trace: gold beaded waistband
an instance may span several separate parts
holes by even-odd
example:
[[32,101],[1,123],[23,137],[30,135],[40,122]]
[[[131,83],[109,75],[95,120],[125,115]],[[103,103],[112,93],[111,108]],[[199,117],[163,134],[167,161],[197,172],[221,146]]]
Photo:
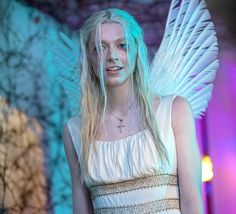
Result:
[[147,176],[138,178],[131,180],[115,183],[104,184],[100,185],[92,186],[89,188],[91,195],[92,199],[93,199],[100,196],[111,194],[120,193],[134,190],[139,189],[162,186],[177,186],[177,176],[172,174],[154,174]]

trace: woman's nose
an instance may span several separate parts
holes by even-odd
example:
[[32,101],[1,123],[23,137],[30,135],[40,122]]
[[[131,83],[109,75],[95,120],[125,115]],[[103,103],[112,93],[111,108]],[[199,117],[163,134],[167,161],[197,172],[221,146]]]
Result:
[[109,48],[107,54],[107,61],[113,61],[118,59],[117,53],[115,49],[113,48]]

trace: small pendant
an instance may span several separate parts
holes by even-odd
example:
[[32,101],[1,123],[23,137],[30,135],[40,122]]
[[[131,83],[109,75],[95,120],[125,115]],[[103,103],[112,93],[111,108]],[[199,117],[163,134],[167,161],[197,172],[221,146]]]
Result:
[[124,128],[126,126],[121,123],[123,123],[123,119],[119,119],[120,123],[117,127],[119,128],[120,133],[122,133],[122,128]]

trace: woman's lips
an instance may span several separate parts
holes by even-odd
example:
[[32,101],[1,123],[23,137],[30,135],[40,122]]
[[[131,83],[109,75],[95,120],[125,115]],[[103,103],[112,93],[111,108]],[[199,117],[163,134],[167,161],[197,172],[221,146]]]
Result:
[[117,74],[122,68],[123,70],[123,67],[117,66],[113,66],[109,67],[105,70],[109,73],[112,74]]

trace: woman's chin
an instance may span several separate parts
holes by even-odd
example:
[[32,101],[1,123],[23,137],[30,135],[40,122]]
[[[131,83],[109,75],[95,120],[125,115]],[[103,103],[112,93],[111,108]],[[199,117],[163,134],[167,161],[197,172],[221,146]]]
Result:
[[107,80],[106,83],[107,87],[116,87],[122,85],[122,83],[118,80]]
[[127,82],[129,78],[125,79],[127,78],[122,78],[117,76],[116,78],[114,77],[112,78],[108,78],[106,81],[107,88],[108,87],[118,87],[123,85]]

